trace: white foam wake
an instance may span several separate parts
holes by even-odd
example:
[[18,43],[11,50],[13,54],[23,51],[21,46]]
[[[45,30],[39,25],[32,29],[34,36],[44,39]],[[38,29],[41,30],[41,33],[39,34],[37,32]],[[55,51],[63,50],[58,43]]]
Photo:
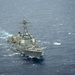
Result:
[[7,55],[9,56],[19,55],[21,53],[14,53],[12,54]]
[[6,39],[6,37],[0,37],[0,39]]
[[9,56],[12,57],[10,56],[20,55],[20,53],[14,53],[7,55],[2,55],[5,56]]
[[12,36],[12,34],[10,34],[4,30],[0,28],[0,39],[5,39],[9,36]]

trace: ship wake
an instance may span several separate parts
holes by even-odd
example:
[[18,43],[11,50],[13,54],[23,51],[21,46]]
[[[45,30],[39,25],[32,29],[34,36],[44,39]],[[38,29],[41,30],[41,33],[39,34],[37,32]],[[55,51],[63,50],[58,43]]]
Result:
[[12,34],[10,34],[4,30],[0,28],[0,39],[5,39],[9,36],[12,36]]

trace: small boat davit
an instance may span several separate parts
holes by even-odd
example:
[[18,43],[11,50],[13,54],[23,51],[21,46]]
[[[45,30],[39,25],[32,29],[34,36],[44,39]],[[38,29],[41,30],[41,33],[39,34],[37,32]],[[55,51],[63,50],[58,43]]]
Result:
[[15,49],[15,50],[29,58],[35,58],[40,59],[43,55],[43,51],[39,45],[37,43],[35,39],[36,38],[31,35],[30,34],[28,31],[27,27],[27,23],[25,19],[22,24],[23,24],[23,33],[22,33],[19,31],[17,35],[14,35],[7,37],[7,42],[10,43],[8,44],[12,46],[13,50]]

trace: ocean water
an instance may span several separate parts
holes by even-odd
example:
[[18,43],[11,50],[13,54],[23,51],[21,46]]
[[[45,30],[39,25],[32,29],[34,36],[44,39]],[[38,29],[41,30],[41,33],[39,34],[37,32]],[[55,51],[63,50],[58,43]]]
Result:
[[[75,75],[75,0],[0,0],[0,75]],[[13,34],[17,34],[18,28],[19,27],[22,32],[21,24],[20,24],[24,19],[28,21],[29,22],[28,27],[29,32],[35,37],[39,45],[43,48],[44,52],[43,60],[37,61],[39,60],[26,59],[17,52],[12,52],[14,51],[10,49],[10,47],[6,41],[6,39],[7,37],[12,35]]]

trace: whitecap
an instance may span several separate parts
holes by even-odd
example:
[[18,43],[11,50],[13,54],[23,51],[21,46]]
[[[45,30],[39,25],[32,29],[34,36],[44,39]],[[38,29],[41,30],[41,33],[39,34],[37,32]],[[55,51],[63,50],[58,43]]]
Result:
[[70,35],[71,35],[71,32],[67,33]]
[[6,39],[6,37],[0,37],[0,39]]
[[10,49],[7,49],[7,51],[10,51]]
[[36,41],[39,42],[41,42],[41,40]]
[[55,42],[52,44],[57,45],[61,45],[61,43],[59,42]]
[[50,44],[50,42],[46,41],[41,42],[45,44]]
[[48,47],[41,47],[41,49],[46,49]]

